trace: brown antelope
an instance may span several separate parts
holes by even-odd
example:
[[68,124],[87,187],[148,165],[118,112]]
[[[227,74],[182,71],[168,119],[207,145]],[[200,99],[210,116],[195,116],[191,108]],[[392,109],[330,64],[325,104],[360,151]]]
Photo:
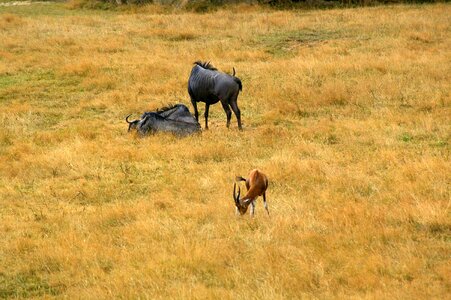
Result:
[[235,202],[237,214],[244,215],[247,211],[249,205],[251,205],[250,213],[253,217],[255,209],[255,201],[258,196],[263,196],[264,205],[269,217],[269,212],[266,200],[266,192],[268,185],[268,179],[266,175],[257,169],[250,171],[249,178],[246,179],[240,176],[235,177],[237,182],[245,181],[246,186],[247,190],[247,194],[242,198],[240,198],[240,186],[238,189],[238,193],[236,196],[236,183],[234,183],[233,197]]

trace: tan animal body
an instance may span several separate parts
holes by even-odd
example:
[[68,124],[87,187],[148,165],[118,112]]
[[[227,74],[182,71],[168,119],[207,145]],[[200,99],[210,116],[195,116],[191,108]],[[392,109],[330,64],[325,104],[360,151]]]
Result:
[[264,206],[269,216],[269,212],[266,200],[266,191],[268,187],[269,182],[267,176],[258,169],[253,169],[250,173],[248,178],[246,179],[240,176],[236,177],[236,181],[245,181],[246,186],[247,190],[247,194],[242,198],[240,198],[240,186],[238,189],[238,193],[236,196],[236,183],[234,183],[233,197],[235,202],[237,214],[244,215],[247,211],[250,204],[251,206],[250,213],[253,217],[255,209],[255,202],[258,196],[263,196]]

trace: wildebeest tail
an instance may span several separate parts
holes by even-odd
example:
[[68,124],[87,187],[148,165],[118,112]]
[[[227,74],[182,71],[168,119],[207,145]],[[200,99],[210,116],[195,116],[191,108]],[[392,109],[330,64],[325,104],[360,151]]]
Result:
[[242,84],[241,80],[237,77],[233,77],[234,81],[239,85],[239,90],[242,91]]

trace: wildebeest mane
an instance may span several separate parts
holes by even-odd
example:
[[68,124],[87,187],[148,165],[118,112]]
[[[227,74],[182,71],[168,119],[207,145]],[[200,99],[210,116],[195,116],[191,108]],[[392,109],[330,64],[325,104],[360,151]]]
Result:
[[160,108],[158,108],[156,112],[159,113],[167,111],[176,107],[178,105],[176,104],[171,104],[173,105],[168,105],[164,107]]
[[217,71],[217,68],[216,68],[209,62],[208,62],[197,61],[193,63],[205,69],[211,70],[213,71]]

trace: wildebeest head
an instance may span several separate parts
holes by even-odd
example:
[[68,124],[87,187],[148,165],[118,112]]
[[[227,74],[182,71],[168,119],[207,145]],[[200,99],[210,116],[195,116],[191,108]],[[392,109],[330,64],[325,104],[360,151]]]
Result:
[[157,113],[153,112],[145,112],[141,117],[141,119],[135,120],[130,122],[128,119],[129,116],[127,116],[126,120],[129,125],[128,132],[132,130],[137,130],[137,132],[143,135],[144,135],[149,132],[153,132],[159,130],[161,126],[166,120],[161,116]]
[[129,130],[136,129],[140,120],[128,121],[128,119],[131,115],[131,114],[127,116],[125,120],[127,120],[125,121],[129,124],[128,131],[129,132],[131,131]]

